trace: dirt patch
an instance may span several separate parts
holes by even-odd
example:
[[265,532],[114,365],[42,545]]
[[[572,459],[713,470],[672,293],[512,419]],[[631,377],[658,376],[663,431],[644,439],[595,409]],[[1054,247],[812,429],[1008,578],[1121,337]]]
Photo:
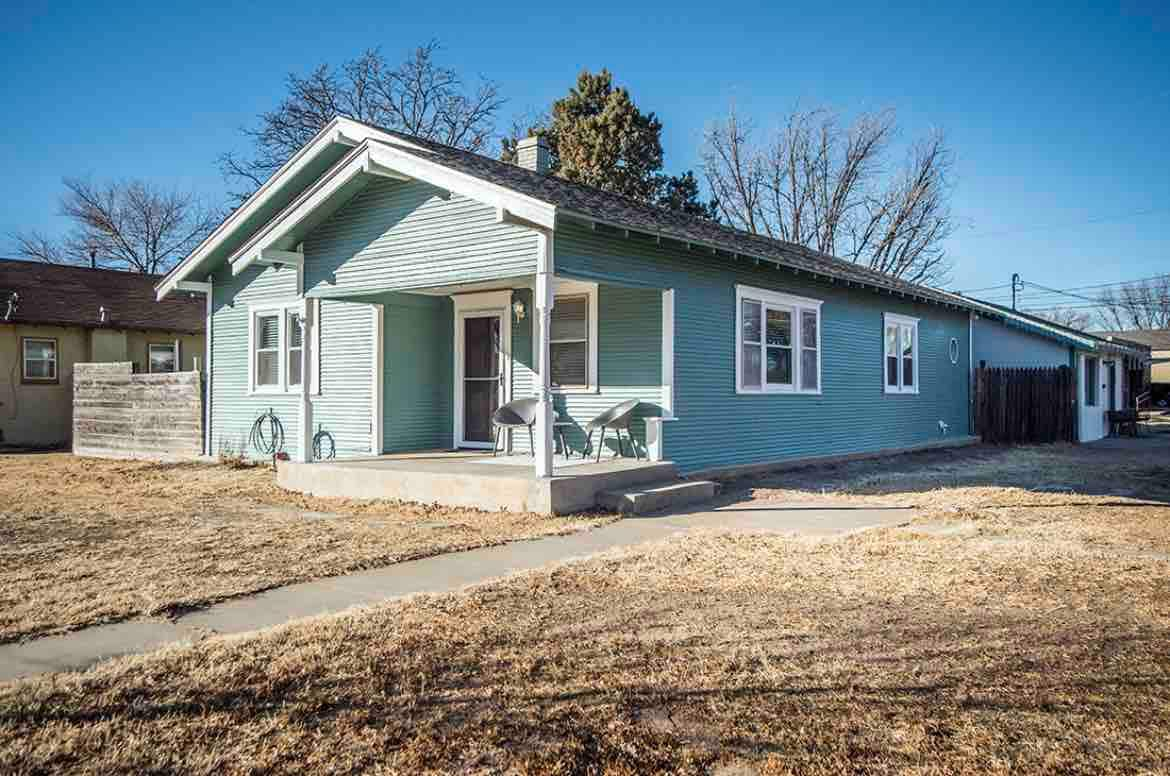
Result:
[[141,615],[165,615],[276,586],[445,552],[585,529],[613,519],[600,515],[553,518],[532,514],[489,512],[393,502],[326,499],[288,492],[276,487],[272,470],[197,464],[169,464],[77,458],[67,454],[0,455],[0,642]]

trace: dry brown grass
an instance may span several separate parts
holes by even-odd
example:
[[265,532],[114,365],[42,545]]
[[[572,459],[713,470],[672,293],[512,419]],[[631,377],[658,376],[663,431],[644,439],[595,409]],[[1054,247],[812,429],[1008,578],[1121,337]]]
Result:
[[66,454],[0,455],[0,642],[139,615],[163,615],[274,586],[456,550],[582,529],[610,520],[602,515],[552,519],[533,514],[492,513],[391,502],[361,502],[303,496],[278,489],[270,469],[191,464],[162,464],[77,458]]
[[[1145,461],[1135,471],[1101,466],[1082,492],[1030,494],[1043,503],[990,504],[1013,493],[959,493],[963,505],[948,507],[929,466],[917,466],[922,479],[904,497],[932,494],[928,514],[913,524],[823,541],[767,535],[702,534],[526,574],[459,594],[423,597],[370,610],[106,664],[83,675],[56,675],[0,687],[0,773],[221,772],[704,773],[1164,773],[1170,771],[1170,509],[1106,491],[1145,483],[1161,493]],[[878,499],[886,484],[844,477],[843,491]],[[1048,470],[1073,452],[1057,450],[1012,452],[1046,457]]]

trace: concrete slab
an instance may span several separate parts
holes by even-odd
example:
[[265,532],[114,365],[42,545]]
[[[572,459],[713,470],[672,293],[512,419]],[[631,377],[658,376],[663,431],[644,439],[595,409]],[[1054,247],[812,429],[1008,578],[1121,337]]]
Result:
[[368,499],[394,499],[454,506],[552,514],[565,514],[595,508],[598,492],[678,478],[677,468],[670,462],[639,461],[633,458],[606,458],[600,461],[554,459],[554,477],[537,479],[531,459],[513,455],[504,459],[481,453],[434,452],[303,463],[287,461],[278,463],[277,480],[280,487],[317,496]]
[[147,652],[171,643],[189,641],[189,635],[180,627],[169,622],[141,620],[93,627],[70,633],[0,646],[0,681],[8,681],[21,676],[41,673],[82,669],[103,660],[124,655]]
[[43,672],[83,669],[110,657],[149,651],[174,642],[192,642],[207,634],[241,634],[308,617],[340,612],[354,607],[374,605],[412,594],[448,592],[515,573],[694,530],[716,529],[772,532],[814,536],[828,536],[908,521],[912,513],[906,508],[774,503],[750,501],[687,513],[625,519],[590,531],[452,553],[280,588],[214,605],[179,618],[176,622],[136,621],[90,628],[65,635],[0,646],[0,681]]

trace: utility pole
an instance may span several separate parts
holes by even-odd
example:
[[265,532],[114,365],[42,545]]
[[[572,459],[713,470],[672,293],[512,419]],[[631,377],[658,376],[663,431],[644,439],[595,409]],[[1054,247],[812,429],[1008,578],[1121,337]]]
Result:
[[1013,273],[1011,286],[1012,288],[1012,308],[1014,312],[1017,308],[1017,292],[1022,285],[1020,278],[1019,273]]

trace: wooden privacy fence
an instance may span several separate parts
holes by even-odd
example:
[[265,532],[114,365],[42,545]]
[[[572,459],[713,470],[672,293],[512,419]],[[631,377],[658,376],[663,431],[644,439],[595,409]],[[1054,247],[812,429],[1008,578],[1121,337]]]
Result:
[[1063,366],[1052,368],[982,368],[976,370],[975,401],[975,425],[984,442],[998,444],[1073,442],[1076,438],[1076,381],[1073,369]]
[[184,460],[198,457],[202,451],[202,400],[200,375],[197,371],[156,374],[132,374],[132,364],[128,362],[110,363],[80,363],[74,365],[73,394],[73,450],[76,455],[121,458],[141,458],[159,460]]

